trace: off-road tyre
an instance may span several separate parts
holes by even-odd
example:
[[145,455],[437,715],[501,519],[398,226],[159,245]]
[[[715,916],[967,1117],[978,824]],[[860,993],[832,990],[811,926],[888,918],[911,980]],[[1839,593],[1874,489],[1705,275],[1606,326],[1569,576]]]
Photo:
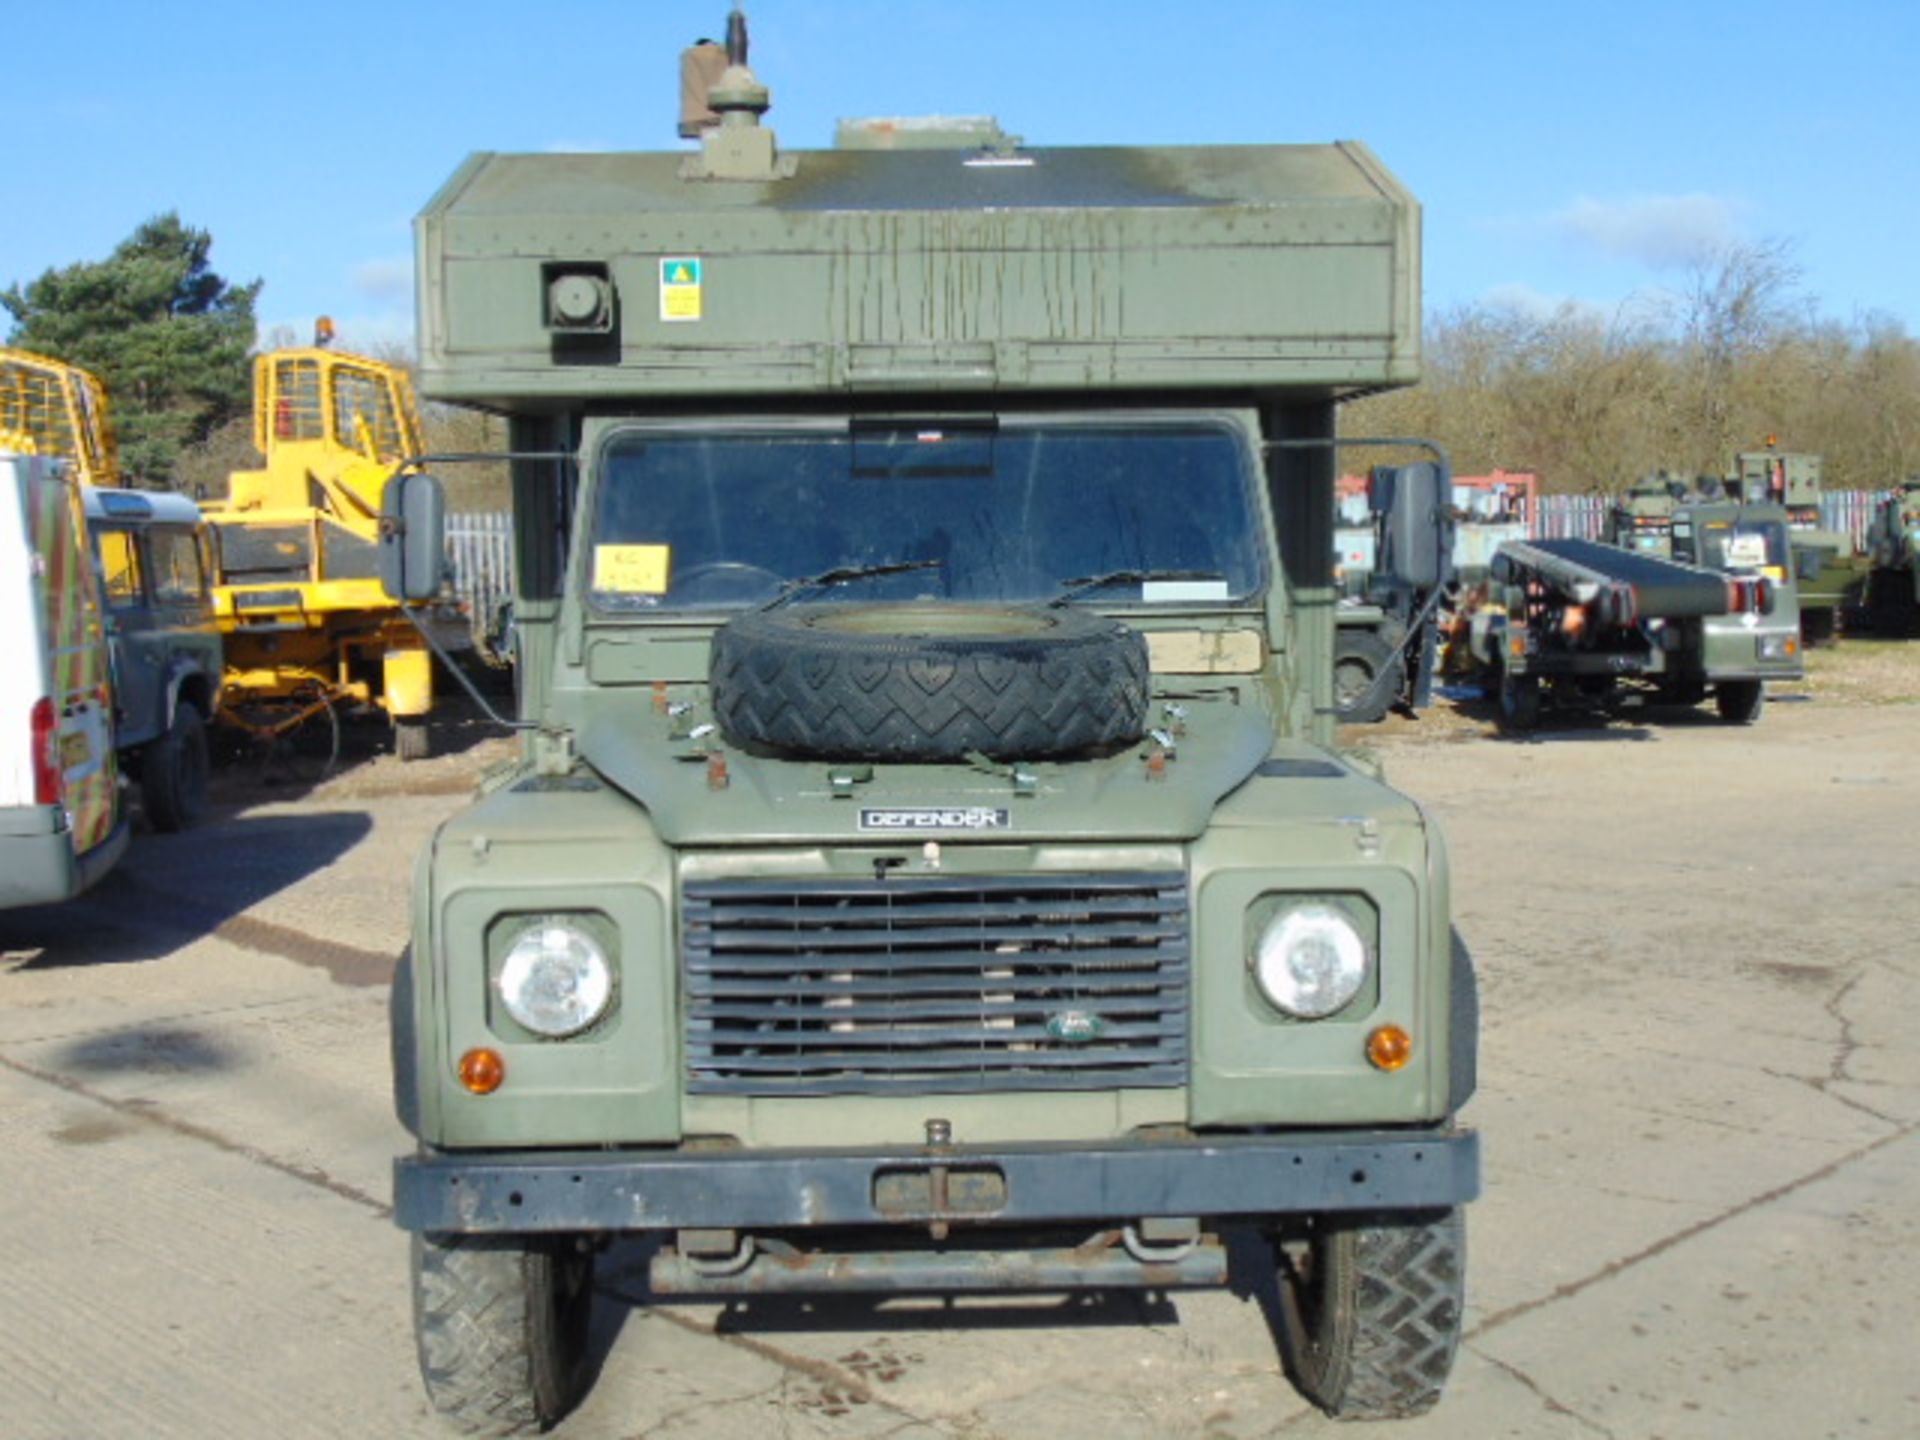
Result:
[[514,1437],[538,1434],[559,1422],[583,1396],[588,1376],[588,1336],[592,1299],[593,1254],[569,1237],[414,1235],[411,1244],[414,1320],[420,1371],[431,1404],[460,1432],[478,1437]]
[[919,603],[891,605],[799,604],[743,613],[714,634],[710,678],[715,715],[724,737],[733,744],[828,759],[950,762],[976,752],[997,759],[1042,759],[1116,748],[1136,742],[1144,732],[1149,691],[1149,665],[1144,636],[1121,623],[1072,608]]
[[1338,1419],[1393,1419],[1422,1414],[1440,1399],[1459,1341],[1464,1305],[1465,1233],[1460,1209],[1443,1211],[1319,1216],[1299,1244],[1283,1248],[1279,1273],[1282,1357],[1291,1380],[1306,1399]]
[[1378,679],[1398,658],[1396,652],[1376,635],[1366,631],[1342,629],[1337,635],[1334,658],[1333,695],[1336,719],[1343,724],[1371,724],[1382,720],[1397,697],[1397,687]]
[[430,757],[432,749],[430,732],[424,717],[407,717],[394,720],[394,746],[396,755],[401,762],[419,761]]
[[1730,724],[1751,725],[1759,719],[1764,706],[1764,683],[1757,680],[1722,681],[1715,685],[1714,701],[1717,712],[1722,720]]
[[210,758],[204,718],[195,704],[183,699],[177,703],[173,720],[167,733],[149,745],[142,756],[140,768],[143,810],[153,830],[167,834],[185,830],[195,823],[205,810],[209,782]]

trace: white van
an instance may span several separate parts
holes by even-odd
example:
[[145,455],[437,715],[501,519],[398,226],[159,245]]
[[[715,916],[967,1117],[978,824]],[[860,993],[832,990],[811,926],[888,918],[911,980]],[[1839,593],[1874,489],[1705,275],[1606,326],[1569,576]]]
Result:
[[0,452],[0,683],[0,908],[55,902],[81,892],[111,868],[126,846],[130,826],[122,801],[115,746],[109,654],[95,561],[90,553],[80,485],[64,461]]

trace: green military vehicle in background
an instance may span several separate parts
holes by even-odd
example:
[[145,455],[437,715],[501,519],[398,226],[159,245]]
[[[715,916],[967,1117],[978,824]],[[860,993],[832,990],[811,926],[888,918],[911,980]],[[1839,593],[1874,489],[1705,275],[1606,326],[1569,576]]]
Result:
[[[618,1236],[648,1237],[655,1298],[1224,1285],[1227,1234],[1256,1236],[1290,1375],[1326,1411],[1356,1417],[1417,1414],[1438,1398],[1461,1328],[1464,1205],[1479,1189],[1477,1138],[1455,1122],[1474,1085],[1477,1011],[1470,960],[1451,928],[1447,849],[1427,814],[1331,747],[1335,418],[1340,400],[1418,378],[1419,207],[1364,145],[1042,149],[998,139],[941,149],[922,127],[854,127],[855,149],[793,153],[777,146],[736,14],[705,137],[689,153],[474,155],[417,221],[423,392],[509,417],[516,519],[521,755],[437,833],[418,867],[411,947],[393,987],[396,1108],[419,1148],[396,1163],[396,1220],[409,1231],[421,1370],[433,1404],[467,1430],[514,1435],[556,1422],[583,1386],[595,1255]],[[438,482],[423,474],[390,485],[382,553],[390,590],[418,600],[440,581]]]
[[1735,576],[1770,580],[1771,606],[1701,619],[1698,644],[1680,648],[1661,686],[1661,698],[1670,703],[1694,704],[1711,692],[1722,718],[1745,724],[1759,718],[1766,684],[1804,679],[1803,612],[1795,570],[1789,512],[1782,505],[1691,499],[1676,504],[1671,517],[1671,554],[1675,560]]
[[1831,641],[1839,632],[1841,615],[1861,601],[1867,568],[1850,532],[1825,528],[1820,504],[1823,491],[1821,455],[1774,450],[1770,448],[1736,455],[1733,475],[1725,482],[1728,496],[1749,505],[1775,505],[1785,511],[1789,532],[1791,569],[1797,588],[1804,642],[1812,645]]
[[1911,477],[1879,502],[1872,520],[1867,540],[1871,569],[1868,590],[1868,602],[1876,632],[1888,635],[1910,634],[1920,622],[1920,476]]
[[1673,509],[1689,495],[1686,485],[1662,472],[1642,478],[1615,497],[1607,512],[1604,536],[1608,543],[1639,553],[1664,558],[1672,557]]
[[1511,730],[1531,730],[1549,707],[1610,711],[1627,700],[1691,706],[1711,697],[1722,719],[1750,725],[1762,714],[1766,684],[1803,678],[1801,617],[1791,563],[1788,513],[1784,507],[1703,497],[1662,472],[1639,481],[1618,496],[1608,511],[1604,543],[1575,539],[1507,542],[1495,553],[1489,602],[1470,618],[1468,649],[1499,705],[1501,722]]

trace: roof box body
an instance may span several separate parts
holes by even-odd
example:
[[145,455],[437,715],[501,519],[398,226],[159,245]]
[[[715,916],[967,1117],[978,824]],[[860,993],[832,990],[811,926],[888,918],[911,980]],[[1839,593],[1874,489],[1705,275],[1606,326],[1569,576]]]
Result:
[[426,395],[514,412],[704,397],[1114,390],[1278,391],[1335,398],[1416,381],[1419,367],[1419,212],[1417,203],[1363,144],[1244,147],[812,151],[780,156],[782,179],[704,179],[685,153],[473,155],[417,220],[422,378]]

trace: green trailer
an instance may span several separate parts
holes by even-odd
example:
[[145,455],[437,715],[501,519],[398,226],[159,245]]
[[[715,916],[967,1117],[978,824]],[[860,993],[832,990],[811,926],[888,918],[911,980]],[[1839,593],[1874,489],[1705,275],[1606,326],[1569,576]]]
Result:
[[[1479,1189],[1477,1138],[1457,1118],[1475,1084],[1472,964],[1452,928],[1446,847],[1430,815],[1333,748],[1335,418],[1340,401],[1419,376],[1419,206],[1364,145],[1048,149],[989,133],[906,147],[787,152],[766,126],[739,30],[700,146],[682,153],[473,156],[417,221],[423,392],[507,415],[513,446],[521,755],[436,834],[417,871],[411,947],[394,984],[395,1102],[418,1147],[396,1162],[396,1220],[409,1231],[422,1369],[433,1404],[470,1429],[512,1434],[553,1423],[580,1394],[594,1256],[616,1236],[649,1236],[657,1301],[835,1289],[935,1293],[1224,1284],[1228,1237],[1244,1233],[1273,1267],[1290,1374],[1318,1405],[1343,1416],[1412,1415],[1437,1400],[1461,1328],[1464,1206]],[[433,479],[392,486],[385,549],[390,587],[418,597],[438,582]]]

